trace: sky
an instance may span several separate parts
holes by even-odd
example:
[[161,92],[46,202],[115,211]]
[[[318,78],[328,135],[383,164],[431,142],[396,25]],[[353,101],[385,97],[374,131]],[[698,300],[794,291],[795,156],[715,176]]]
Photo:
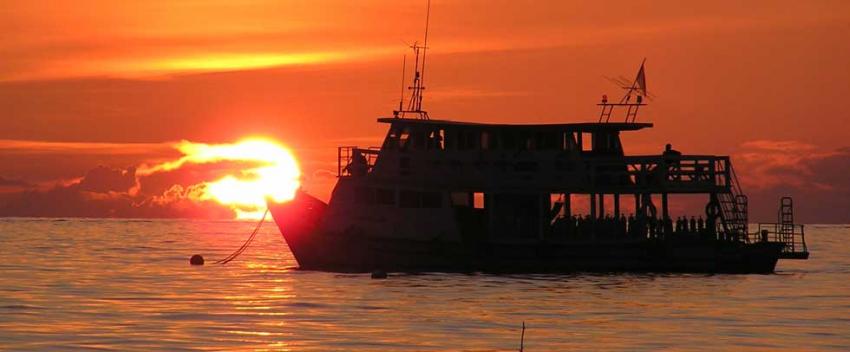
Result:
[[[138,171],[185,157],[180,144],[229,145],[253,136],[275,141],[288,148],[300,164],[302,188],[326,200],[335,181],[337,145],[378,145],[385,131],[374,119],[389,115],[398,103],[403,58],[412,42],[423,39],[425,1],[160,1],[124,2],[83,0],[10,2],[0,7],[0,216],[173,217],[229,218],[236,211],[202,195],[204,186],[229,175],[243,176],[258,160],[222,160],[186,163],[173,170],[150,173]],[[850,112],[844,102],[850,91],[850,3],[843,1],[723,1],[701,2],[661,1],[466,1],[432,0],[425,105],[433,118],[486,122],[551,123],[595,121],[599,96],[620,94],[608,78],[633,75],[646,57],[647,86],[654,98],[638,119],[656,124],[652,130],[624,136],[626,153],[657,153],[668,143],[684,153],[731,155],[745,192],[750,196],[751,220],[773,221],[780,196],[794,195],[798,220],[811,223],[850,223]]]

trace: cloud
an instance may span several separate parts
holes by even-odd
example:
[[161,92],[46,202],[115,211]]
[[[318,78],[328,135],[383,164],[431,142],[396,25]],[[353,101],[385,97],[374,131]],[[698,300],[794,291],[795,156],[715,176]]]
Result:
[[139,192],[140,181],[133,168],[123,170],[100,166],[91,170],[83,177],[67,184],[58,184],[46,190],[33,189],[0,195],[0,216],[45,217],[104,217],[127,218],[214,218],[231,219],[234,214],[232,210],[215,202],[204,200],[197,196],[197,187],[176,185],[159,194],[148,194]]
[[777,208],[780,197],[792,196],[795,201],[797,220],[810,223],[850,223],[850,147],[827,150],[814,145],[793,141],[782,141],[760,140],[742,144],[741,151],[733,156],[736,170],[744,186],[744,191],[750,196],[751,218],[760,221],[775,221]]
[[[382,58],[403,51],[402,40],[412,41],[420,37],[425,5],[419,2],[326,0],[309,2],[257,1],[237,6],[228,2],[190,2],[177,5],[170,2],[152,1],[136,4],[89,3],[85,1],[51,4],[52,11],[43,11],[42,6],[28,2],[16,2],[0,12],[0,29],[15,34],[5,39],[1,53],[7,61],[0,69],[2,79],[28,80],[79,77],[133,77],[204,71],[227,71],[298,65],[317,65],[345,61]],[[825,4],[798,2],[753,5],[735,3],[681,6],[674,2],[649,5],[617,0],[601,7],[562,1],[541,1],[530,7],[521,2],[465,1],[461,2],[434,2],[431,31],[436,48],[445,53],[546,48],[651,39],[662,36],[725,32],[730,33],[753,32],[768,27],[804,27],[846,21],[845,11],[827,10]],[[604,26],[599,25],[600,10],[607,20]]]
[[0,139],[0,151],[10,154],[23,154],[27,155],[46,154],[54,155],[59,154],[68,154],[72,155],[89,154],[149,155],[172,149],[170,143],[114,143],[92,142],[66,142],[27,140]]
[[[291,198],[299,185],[300,169],[288,149],[272,141],[259,138],[249,138],[233,144],[209,144],[186,141],[170,144],[183,156],[159,162],[151,162],[123,169],[101,166],[88,170],[83,177],[60,182],[45,190],[28,190],[4,195],[5,205],[0,206],[0,216],[89,216],[112,217],[198,217],[219,216],[226,213],[226,218],[260,216],[268,198],[278,201],[285,201]],[[24,151],[51,149],[56,146],[51,143],[37,143],[33,145],[22,142],[6,143]],[[209,214],[198,214],[207,209]]]
[[17,187],[24,188],[33,187],[33,185],[23,180],[9,179],[0,176],[0,187]]
[[136,168],[132,167],[126,170],[120,170],[112,169],[102,166],[100,166],[89,171],[77,185],[81,191],[100,193],[118,192],[132,193],[133,188],[138,188],[138,181],[136,177]]

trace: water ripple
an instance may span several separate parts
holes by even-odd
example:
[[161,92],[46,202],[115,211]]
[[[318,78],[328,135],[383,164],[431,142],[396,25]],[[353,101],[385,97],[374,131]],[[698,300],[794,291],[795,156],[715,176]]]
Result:
[[[168,350],[415,351],[516,351],[523,320],[527,325],[525,348],[530,351],[571,350],[646,350],[669,349],[702,350],[847,350],[850,345],[850,246],[843,240],[850,232],[847,226],[809,226],[808,237],[813,254],[811,261],[782,261],[775,275],[604,274],[537,275],[447,274],[443,273],[391,274],[387,280],[371,280],[369,275],[324,273],[299,270],[274,226],[265,227],[250,250],[228,266],[209,264],[237,249],[253,226],[249,222],[159,221],[76,219],[0,219],[0,350],[74,350],[135,351]],[[208,265],[200,267],[188,266],[189,255],[203,253]]]

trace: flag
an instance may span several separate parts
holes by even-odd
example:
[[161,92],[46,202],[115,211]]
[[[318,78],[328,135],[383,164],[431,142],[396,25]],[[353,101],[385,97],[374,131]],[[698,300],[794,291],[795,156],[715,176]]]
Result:
[[645,59],[639,70],[639,71],[635,80],[635,84],[638,91],[643,96],[647,96],[646,82],[645,77],[645,71],[644,67]]

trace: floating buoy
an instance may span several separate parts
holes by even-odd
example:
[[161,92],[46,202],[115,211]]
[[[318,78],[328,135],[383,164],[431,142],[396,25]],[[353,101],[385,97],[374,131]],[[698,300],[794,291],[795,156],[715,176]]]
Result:
[[386,279],[388,275],[387,274],[387,273],[381,270],[374,270],[373,272],[372,270],[371,277],[373,279]]
[[204,258],[200,255],[198,254],[194,254],[196,255],[191,256],[190,261],[189,261],[191,265],[204,265]]

